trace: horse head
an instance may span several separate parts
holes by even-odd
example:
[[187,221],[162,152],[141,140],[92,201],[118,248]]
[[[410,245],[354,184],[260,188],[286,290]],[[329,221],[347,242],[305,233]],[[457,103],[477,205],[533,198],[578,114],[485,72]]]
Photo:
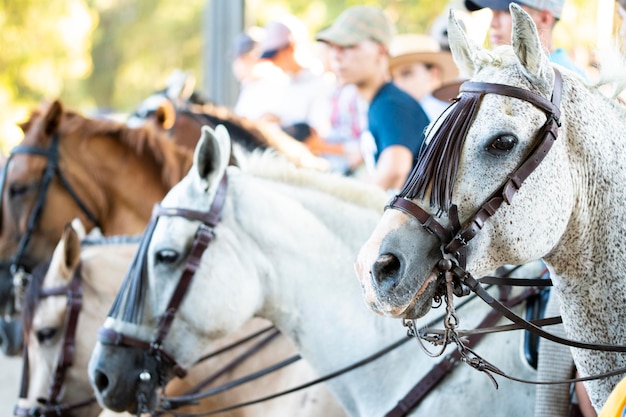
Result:
[[[378,225],[360,251],[355,268],[362,285],[364,297],[371,309],[382,315],[409,318],[421,317],[431,308],[432,300],[444,292],[445,271],[458,267],[478,277],[503,264],[522,264],[548,255],[563,236],[575,202],[566,141],[567,122],[558,128],[560,88],[553,69],[543,51],[535,25],[529,16],[515,4],[510,4],[513,21],[512,45],[489,51],[472,42],[465,34],[451,11],[449,22],[450,46],[457,65],[472,75],[470,82],[463,86],[454,106],[428,131],[426,148],[400,194],[392,200]],[[526,162],[528,157],[543,161],[531,170]],[[533,150],[545,146],[552,149],[538,157]]]
[[96,416],[100,411],[92,391],[78,369],[85,369],[90,350],[79,347],[84,343],[95,343],[95,335],[90,335],[86,330],[88,318],[83,316],[82,323],[78,318],[83,307],[83,290],[80,263],[81,241],[85,235],[85,230],[80,220],[76,219],[71,225],[68,223],[49,263],[37,267],[33,272],[33,278],[25,296],[23,313],[24,329],[27,336],[26,342],[28,347],[24,360],[30,365],[24,368],[29,373],[22,376],[27,385],[22,385],[20,396],[16,409],[26,414],[19,415],[45,415],[61,410],[65,413],[71,413],[79,409],[82,416]]
[[173,144],[162,134],[148,128],[132,129],[116,121],[89,118],[64,109],[58,100],[33,113],[23,126],[24,136],[22,142],[12,149],[4,168],[1,180],[0,257],[0,275],[4,276],[2,286],[7,288],[0,297],[9,304],[8,310],[19,310],[20,293],[29,280],[28,274],[35,266],[48,260],[61,236],[65,224],[78,216],[88,230],[98,226],[104,235],[141,233],[148,221],[153,203],[160,200],[171,186],[179,181],[191,165],[192,153]]
[[[216,316],[217,309],[227,307],[218,303],[206,303],[197,288],[208,285],[218,291],[220,286],[209,280],[193,278],[195,269],[207,268],[216,252],[212,245],[213,233],[219,234],[219,223],[228,215],[222,212],[226,190],[226,170],[230,156],[230,138],[225,128],[220,126],[214,131],[206,126],[195,151],[193,167],[185,178],[170,191],[155,211],[137,255],[111,311],[100,332],[99,342],[94,350],[89,366],[90,379],[100,403],[113,410],[135,412],[154,408],[157,404],[156,389],[164,385],[174,376],[181,376],[200,356],[206,333],[217,337],[228,333],[251,318],[255,305],[252,301],[252,286],[242,296],[241,308],[233,309],[228,321],[216,321],[206,318]],[[231,241],[232,236],[220,236],[219,256],[233,256],[233,263],[220,263],[220,269],[212,272],[229,283],[227,291],[242,287],[242,283],[230,282],[233,273],[228,268],[238,268],[240,261]],[[222,247],[229,248],[227,253],[223,253]]]
[[[44,211],[43,207],[49,189],[53,189],[59,186],[53,179],[58,163],[58,140],[57,133],[66,117],[60,102],[54,101],[39,111],[35,111],[29,120],[21,126],[24,132],[24,140],[12,150],[4,166],[0,189],[0,252],[2,259],[0,266],[0,310],[4,311],[6,316],[11,317],[19,307],[20,298],[29,278],[28,274],[36,265],[46,260],[52,252],[62,231],[62,226],[51,220],[54,216],[51,211]],[[1,319],[0,324],[0,345],[7,354],[16,354],[21,344],[21,331],[14,332],[19,327],[15,321]],[[54,200],[46,203],[58,207],[59,200]]]

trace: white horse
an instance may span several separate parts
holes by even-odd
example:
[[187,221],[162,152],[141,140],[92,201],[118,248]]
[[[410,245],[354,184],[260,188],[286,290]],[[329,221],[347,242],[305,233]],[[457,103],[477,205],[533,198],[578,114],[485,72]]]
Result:
[[[564,326],[570,339],[590,343],[623,345],[626,337],[624,292],[626,288],[623,236],[626,231],[626,110],[615,100],[607,97],[570,72],[559,68],[562,75],[561,117],[558,137],[544,159],[528,177],[510,203],[504,202],[467,244],[467,271],[476,277],[503,263],[519,264],[542,258],[549,264],[560,301]],[[484,94],[475,116],[463,115],[469,126],[464,144],[462,135],[447,138],[451,148],[461,146],[458,172],[436,173],[449,182],[445,188],[451,190],[450,201],[458,205],[459,220],[463,226],[508,177],[541,140],[539,133],[549,113],[524,99],[506,96],[497,92]],[[370,238],[361,249],[356,266],[366,301],[375,312],[394,317],[417,317],[428,311],[436,285],[437,264],[442,257],[439,240],[411,215],[398,209],[386,211]],[[541,47],[536,28],[528,15],[514,3],[510,5],[513,21],[512,45],[489,51],[469,41],[451,14],[449,29],[451,48],[457,64],[473,75],[470,81],[506,84],[537,94],[547,101],[559,92],[554,69]],[[401,194],[400,203],[432,215],[444,227],[453,228],[445,206],[431,199],[444,185],[414,174]],[[572,352],[577,369],[584,376],[613,371],[626,365],[626,355],[575,348]],[[620,376],[585,382],[594,407],[599,410]],[[426,180],[427,191],[412,192],[410,185]],[[437,133],[431,133],[427,140],[434,144]],[[451,152],[442,152],[441,158],[450,158]],[[449,119],[439,125],[450,127]]]
[[[66,227],[39,287],[30,287],[25,312],[28,317],[28,356],[29,360],[28,391],[25,397],[18,400],[18,407],[25,412],[29,410],[52,412],[56,406],[69,407],[63,415],[79,415],[83,417],[129,415],[104,409],[96,402],[87,375],[87,363],[96,343],[98,327],[105,318],[138,246],[137,238],[122,236],[85,238],[84,226],[77,218],[71,226]],[[254,383],[205,399],[197,405],[177,411],[201,413],[210,411],[240,402],[266,389],[269,393],[296,385],[315,377],[309,366],[303,362]],[[342,415],[340,407],[322,385],[305,393],[288,397],[281,402],[270,402],[260,406],[237,410],[225,415],[243,417],[293,415]],[[79,309],[73,362],[67,369],[60,383],[57,401],[51,398],[50,389],[64,344],[69,309],[65,290],[58,292],[53,289],[66,289],[73,279],[80,279],[83,306]],[[262,368],[294,354],[293,345],[281,335],[231,371],[218,378],[211,386],[215,386]],[[187,378],[172,380],[165,390],[171,395],[180,395],[247,350],[249,344],[224,353],[190,368]],[[269,324],[258,319],[250,322],[227,342],[231,343]],[[227,343],[206,345],[214,352]],[[39,296],[52,291],[60,293],[53,296]],[[39,399],[45,399],[50,403],[44,406]],[[94,398],[93,403],[87,403],[89,398]]]
[[[296,169],[265,154],[244,164],[243,169],[226,166],[230,146],[227,131],[218,127],[215,134],[206,127],[196,150],[194,166],[186,177],[167,194],[162,206],[204,212],[222,199],[216,196],[221,178],[226,174],[228,184],[220,221],[215,228],[215,238],[204,252],[163,347],[182,367],[192,364],[212,341],[236,330],[253,316],[268,319],[293,341],[304,358],[322,375],[338,371],[407,336],[399,320],[393,321],[373,315],[362,301],[352,265],[358,249],[376,224],[387,196],[377,188],[335,175]],[[327,384],[349,415],[379,417],[392,409],[404,396],[438,361],[422,353],[413,339],[372,363],[330,380]],[[144,314],[139,322],[131,323],[114,314],[107,318],[104,328],[143,340],[151,340],[156,325],[177,285],[199,224],[197,220],[169,216],[159,217],[147,251],[147,277],[143,278],[145,296],[140,302]],[[488,377],[463,364],[456,368],[410,415],[488,415],[533,416],[534,387],[501,379],[499,391],[495,389]],[[89,366],[90,378],[102,402],[112,392],[135,389],[135,380],[122,381],[120,386],[102,385],[97,381],[120,381],[124,374],[138,375],[139,371],[132,368],[129,349],[98,342]],[[518,378],[532,378],[536,373],[520,359],[520,332],[487,335],[476,348]],[[477,325],[489,309],[475,298],[462,309],[469,316],[463,324],[468,327]]]

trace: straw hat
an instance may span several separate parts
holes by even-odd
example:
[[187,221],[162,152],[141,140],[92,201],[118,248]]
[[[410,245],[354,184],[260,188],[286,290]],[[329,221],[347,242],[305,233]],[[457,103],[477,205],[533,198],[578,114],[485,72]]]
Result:
[[441,68],[443,85],[459,79],[459,72],[453,60],[451,53],[447,51],[442,51],[440,46],[437,40],[430,36],[422,34],[402,34],[394,37],[391,42],[389,51],[390,57],[389,67],[392,71],[396,66],[408,63],[423,63],[436,65]]

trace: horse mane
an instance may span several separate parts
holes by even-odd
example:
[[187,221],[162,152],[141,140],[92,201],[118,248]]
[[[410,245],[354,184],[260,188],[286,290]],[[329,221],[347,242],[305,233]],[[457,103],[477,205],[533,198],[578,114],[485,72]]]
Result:
[[206,118],[210,123],[214,127],[220,124],[224,125],[227,129],[232,137],[240,146],[249,151],[260,149],[265,149],[270,147],[270,141],[266,135],[258,126],[254,121],[245,118],[238,115],[228,108],[223,106],[220,106],[210,102],[204,102],[202,103],[193,103],[189,106],[191,111],[200,114]]
[[389,198],[388,194],[381,188],[337,173],[326,171],[320,171],[312,169],[299,168],[289,161],[271,149],[263,151],[258,151],[251,154],[242,165],[242,170],[256,177],[284,183],[319,191],[328,194],[341,200],[355,205],[381,211]]
[[193,152],[172,142],[165,132],[161,132],[150,126],[144,126],[136,128],[131,128],[122,123],[106,119],[94,119],[82,116],[75,111],[65,111],[65,119],[67,123],[67,130],[79,132],[82,137],[99,136],[106,136],[114,139],[137,155],[147,156],[153,159],[158,165],[162,166],[162,182],[169,189],[181,180],[191,167],[193,160]]

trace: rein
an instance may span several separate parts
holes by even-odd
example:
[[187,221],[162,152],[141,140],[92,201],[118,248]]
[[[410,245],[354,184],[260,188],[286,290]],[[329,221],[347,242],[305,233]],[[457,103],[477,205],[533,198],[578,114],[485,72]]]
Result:
[[[521,328],[546,339],[572,347],[614,352],[626,352],[626,346],[579,342],[557,336],[545,331],[538,325],[520,318],[501,302],[493,298],[466,269],[467,247],[469,243],[480,231],[488,219],[495,214],[504,202],[511,204],[513,197],[525,181],[543,161],[558,136],[562,87],[562,79],[559,71],[554,69],[555,76],[553,93],[550,100],[532,92],[516,87],[501,84],[466,82],[461,87],[461,99],[469,95],[479,95],[477,105],[485,94],[496,94],[515,98],[528,102],[543,111],[546,115],[547,119],[537,136],[536,142],[531,152],[506,179],[502,185],[492,193],[464,225],[460,224],[456,205],[451,205],[448,210],[451,228],[445,227],[431,215],[407,197],[412,190],[412,186],[405,187],[400,194],[391,199],[386,207],[399,210],[413,217],[429,232],[438,238],[441,243],[441,258],[436,267],[439,273],[438,282],[446,287],[439,289],[435,297],[445,297],[449,318],[443,340],[436,339],[444,345],[455,342],[461,350],[466,350],[455,328],[458,321],[454,313],[452,293],[459,296],[468,294],[471,290],[488,304]],[[625,368],[599,375],[562,381],[523,381],[509,376],[478,356],[466,355],[463,360],[478,370],[495,373],[517,381],[538,384],[568,383],[606,377],[626,372]],[[445,133],[450,124],[456,124],[457,120],[446,118],[440,128]],[[463,140],[467,133],[467,129],[461,132],[462,137],[445,137],[449,142]],[[425,178],[415,178],[416,170],[406,184],[414,185]],[[410,326],[411,321],[405,321],[405,325]],[[438,161],[423,161],[427,164]]]
[[[64,381],[66,372],[73,364],[76,347],[76,331],[80,312],[82,308],[82,287],[81,264],[79,263],[68,285],[40,290],[39,298],[66,295],[68,312],[65,318],[64,332],[61,350],[54,373],[51,378],[47,399],[41,398],[37,400],[43,405],[30,408],[23,408],[16,405],[14,409],[14,415],[20,417],[36,416],[49,417],[58,417],[69,416],[71,411],[90,405],[96,401],[95,396],[82,401],[66,404],[59,403],[59,398]],[[27,341],[24,346],[22,379],[19,398],[28,399],[29,371],[29,365]]]
[[3,169],[0,186],[0,208],[1,210],[8,170],[11,160],[18,153],[45,157],[47,161],[43,174],[39,193],[28,220],[26,231],[20,238],[17,251],[4,265],[8,265],[14,280],[15,303],[19,305],[22,293],[31,277],[22,264],[26,250],[34,230],[38,223],[46,198],[47,193],[54,177],[58,177],[60,182],[70,195],[79,208],[96,227],[100,227],[98,219],[88,207],[76,192],[61,170],[59,164],[60,153],[58,149],[59,135],[55,132],[47,149],[34,146],[18,145],[12,149]]
[[[384,417],[401,417],[406,415],[417,406],[455,367],[462,358],[458,350],[447,356],[422,377],[397,405],[387,413]],[[372,362],[403,345],[411,339],[412,335],[409,330],[408,338],[403,338],[383,348],[369,356],[342,368],[313,380],[283,391],[249,401],[203,413],[189,413],[183,415],[186,417],[197,417],[213,415],[253,405],[267,401],[305,389],[317,384],[333,379]],[[169,397],[163,398],[162,410],[159,410],[157,416],[176,408],[196,403],[200,399],[207,398],[264,376],[270,371],[274,371],[290,364],[299,359],[299,355],[294,356],[265,369],[203,392],[181,397]],[[511,307],[519,304],[534,294],[536,290],[528,290],[514,298],[506,299],[506,304]],[[477,330],[494,323],[503,316],[497,311],[491,311],[483,320],[476,329]],[[484,334],[478,334],[470,337],[470,344],[476,344]],[[471,299],[467,299],[459,304],[459,308],[463,307]],[[430,326],[441,318],[441,316],[431,321]]]

